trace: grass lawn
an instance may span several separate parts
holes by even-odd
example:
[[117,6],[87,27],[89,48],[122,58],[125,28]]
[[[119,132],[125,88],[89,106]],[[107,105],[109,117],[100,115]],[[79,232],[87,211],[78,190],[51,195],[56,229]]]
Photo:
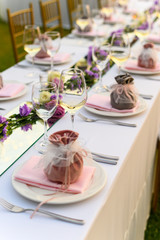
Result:
[[9,30],[8,24],[3,22],[0,19],[0,47],[1,45],[0,54],[0,72],[8,68],[14,64],[15,64],[13,53],[11,42]]
[[[8,68],[14,64],[15,64],[13,53],[10,36],[8,24],[0,20],[0,47],[1,45],[0,54],[0,72],[1,72]],[[160,240],[160,196],[158,206],[156,213],[151,213],[150,218],[149,217],[147,228],[145,234],[145,239],[143,240]],[[64,30],[64,35],[69,33],[69,31],[68,30]]]

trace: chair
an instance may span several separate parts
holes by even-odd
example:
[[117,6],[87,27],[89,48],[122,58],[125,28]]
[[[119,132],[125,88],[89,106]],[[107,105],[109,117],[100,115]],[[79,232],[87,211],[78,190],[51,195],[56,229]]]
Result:
[[23,34],[25,25],[33,25],[34,23],[33,6],[31,2],[28,9],[19,10],[19,11],[12,13],[11,14],[10,9],[7,9],[7,13],[9,25],[10,32],[12,44],[15,60],[16,63],[23,59],[26,54],[26,53],[23,48]]
[[63,33],[62,22],[61,18],[60,1],[58,0],[51,0],[44,2],[43,2],[40,0],[39,2],[41,14],[43,26],[44,32],[48,31],[57,30],[57,28],[60,32],[62,37]]
[[117,0],[111,0],[113,1],[109,0],[98,0],[98,8],[100,9],[104,7],[113,7],[115,5],[116,1]]
[[154,212],[155,212],[157,208],[158,201],[158,197],[160,192],[160,135],[159,133],[159,137],[157,141],[157,163],[155,173],[155,178],[153,190],[152,206],[153,213]]
[[68,2],[68,9],[70,24],[71,28],[74,28],[74,24],[76,20],[81,14],[83,11],[82,4],[82,0],[67,0]]

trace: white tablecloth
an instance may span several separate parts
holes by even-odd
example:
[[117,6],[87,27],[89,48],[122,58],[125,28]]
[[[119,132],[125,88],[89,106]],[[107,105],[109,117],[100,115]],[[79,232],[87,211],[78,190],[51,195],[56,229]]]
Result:
[[[16,239],[19,240],[37,239],[42,240],[47,239],[70,240],[132,240],[142,240],[150,208],[153,178],[155,148],[160,124],[160,81],[150,80],[146,77],[142,76],[134,75],[135,80],[135,84],[140,93],[153,94],[152,100],[146,100],[147,104],[147,109],[141,114],[126,118],[122,118],[123,121],[136,123],[138,127],[134,128],[125,127],[104,123],[85,123],[76,115],[75,129],[85,141],[86,147],[92,151],[119,156],[119,160],[116,166],[101,163],[107,176],[107,182],[103,190],[91,198],[81,202],[64,205],[44,205],[42,208],[55,212],[73,217],[84,219],[86,223],[82,226],[68,223],[57,220],[38,214],[31,220],[29,213],[25,213],[17,214],[8,212],[0,206],[0,214],[1,236],[4,240]],[[13,189],[11,179],[13,171],[21,164],[37,153],[34,146],[28,151],[0,177],[0,196],[9,201],[18,205],[25,207],[35,208],[38,204],[23,197]],[[4,80],[25,80],[26,73],[31,70],[28,70],[13,67],[2,73]],[[0,102],[0,107],[6,108],[5,114],[20,103],[26,100],[30,100],[31,83],[27,92],[23,97],[10,101]],[[74,54],[72,64],[87,53],[87,46],[81,46],[69,48],[67,44],[62,47]],[[50,133],[63,129],[71,128],[70,116],[67,114],[51,128]],[[103,77],[108,85],[113,83],[114,77],[117,73],[117,67],[115,66]],[[59,70],[69,66],[67,65],[57,67]],[[86,114],[91,115],[85,109],[81,109]]]

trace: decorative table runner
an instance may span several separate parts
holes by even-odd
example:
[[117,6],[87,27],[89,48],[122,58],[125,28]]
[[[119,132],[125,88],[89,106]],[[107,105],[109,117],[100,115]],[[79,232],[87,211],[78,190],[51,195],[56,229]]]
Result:
[[[32,130],[29,129],[27,132],[22,130],[19,128],[15,129],[11,135],[3,142],[0,142],[0,176],[16,161],[36,142],[43,134],[44,132],[44,128],[43,121],[39,120],[36,122],[37,123],[32,125]],[[5,116],[6,118],[13,114],[18,113],[19,109],[19,107],[24,105],[24,103],[21,104],[11,111]]]

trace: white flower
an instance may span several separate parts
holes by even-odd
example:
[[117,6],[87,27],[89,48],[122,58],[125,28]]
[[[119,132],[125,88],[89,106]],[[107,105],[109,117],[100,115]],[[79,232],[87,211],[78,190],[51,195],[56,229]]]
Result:
[[49,102],[51,97],[51,93],[47,91],[44,91],[40,93],[40,100],[39,98],[40,103],[45,103]]

